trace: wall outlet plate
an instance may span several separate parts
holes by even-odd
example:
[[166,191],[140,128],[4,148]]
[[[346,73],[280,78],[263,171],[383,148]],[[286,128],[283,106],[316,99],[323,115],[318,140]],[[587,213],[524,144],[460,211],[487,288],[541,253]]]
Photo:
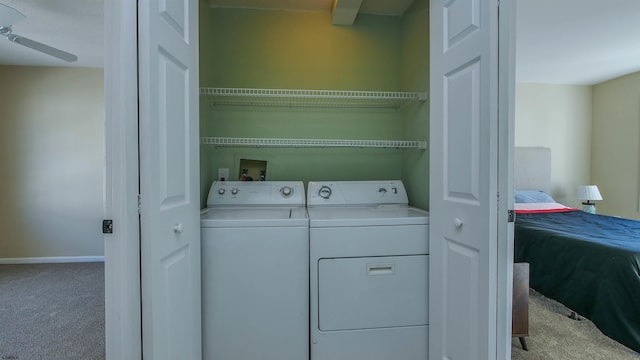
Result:
[[231,180],[229,178],[229,168],[218,168],[218,180],[223,181],[223,180],[227,181]]

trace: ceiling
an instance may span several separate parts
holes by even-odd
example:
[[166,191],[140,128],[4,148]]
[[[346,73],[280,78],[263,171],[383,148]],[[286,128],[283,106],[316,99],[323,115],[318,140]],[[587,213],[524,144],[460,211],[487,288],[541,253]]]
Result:
[[[528,82],[590,85],[640,70],[640,28],[637,24],[640,17],[640,0],[631,0],[517,0],[516,51],[516,77],[518,82]],[[103,67],[103,12],[104,0],[0,0],[0,2],[18,10],[28,17],[12,26],[14,33],[78,55],[77,63],[67,63],[0,38],[0,64],[11,65]],[[304,11],[330,11],[332,0],[207,0],[214,6],[241,6],[255,8],[281,8]],[[363,0],[361,13],[397,15],[402,13],[413,0]]]
[[640,70],[640,1],[636,0],[517,0],[516,37],[516,77],[518,82],[577,84],[591,85]]

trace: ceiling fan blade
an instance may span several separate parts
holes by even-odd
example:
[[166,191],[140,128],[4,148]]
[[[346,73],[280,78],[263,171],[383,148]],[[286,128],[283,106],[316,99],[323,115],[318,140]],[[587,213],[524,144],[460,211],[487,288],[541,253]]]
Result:
[[24,46],[44,53],[68,62],[73,62],[77,61],[77,56],[73,54],[63,51],[41,43],[15,34],[8,35],[10,41],[17,43]]
[[27,17],[17,10],[4,4],[0,4],[0,26],[8,27],[21,20]]

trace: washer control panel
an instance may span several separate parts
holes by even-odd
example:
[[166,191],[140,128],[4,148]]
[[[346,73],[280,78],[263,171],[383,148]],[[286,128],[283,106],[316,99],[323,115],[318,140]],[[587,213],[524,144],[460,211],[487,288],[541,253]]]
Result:
[[207,200],[207,206],[234,205],[299,205],[304,206],[306,200],[303,183],[299,181],[264,181],[260,182],[244,181],[216,181],[212,183]]
[[325,205],[341,206],[344,205],[376,205],[393,204],[408,205],[408,199],[406,191],[402,181],[398,180],[391,180],[387,181],[340,181],[308,182],[307,202],[308,206]]

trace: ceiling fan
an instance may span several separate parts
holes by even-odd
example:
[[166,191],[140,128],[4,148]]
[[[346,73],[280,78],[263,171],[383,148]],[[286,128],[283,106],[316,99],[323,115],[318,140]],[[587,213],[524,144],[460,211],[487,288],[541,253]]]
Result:
[[10,41],[63,60],[69,62],[73,62],[77,61],[77,56],[75,55],[16,34],[12,33],[12,25],[17,22],[27,17],[17,10],[6,5],[0,3],[0,35],[5,36]]

